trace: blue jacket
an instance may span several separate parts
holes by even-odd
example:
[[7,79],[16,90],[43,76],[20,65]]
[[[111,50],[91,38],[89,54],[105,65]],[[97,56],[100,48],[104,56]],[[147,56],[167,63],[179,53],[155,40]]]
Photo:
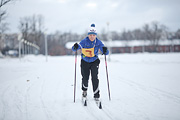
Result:
[[[100,40],[96,38],[93,42],[88,39],[90,38],[87,37],[81,41],[78,45],[78,49],[77,50],[81,49],[82,48],[93,48],[94,46],[94,52],[95,56],[93,57],[87,57],[82,54],[81,53],[81,58],[85,61],[91,63],[89,62],[94,62],[97,58],[98,60],[98,54],[99,48],[103,54],[103,48],[101,48],[105,46],[104,45]],[[74,49],[74,45],[72,48],[72,51],[77,51]],[[109,53],[108,49],[107,52],[104,54],[108,55]]]

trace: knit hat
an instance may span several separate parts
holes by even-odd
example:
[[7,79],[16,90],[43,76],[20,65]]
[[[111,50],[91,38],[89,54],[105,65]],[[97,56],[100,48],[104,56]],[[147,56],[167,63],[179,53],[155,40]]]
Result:
[[96,29],[95,28],[95,24],[91,24],[91,26],[88,32],[88,35],[92,34],[97,35]]

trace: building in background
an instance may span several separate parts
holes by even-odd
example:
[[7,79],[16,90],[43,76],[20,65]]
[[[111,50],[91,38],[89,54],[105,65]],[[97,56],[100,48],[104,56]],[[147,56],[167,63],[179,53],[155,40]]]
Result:
[[[147,40],[146,41],[142,40],[129,40],[131,41],[123,40],[115,40],[109,43],[108,41],[104,41],[105,46],[110,46],[112,51],[112,53],[137,53],[148,52],[150,53],[155,52],[159,53],[176,52],[180,52],[180,40],[178,39],[174,39],[176,40],[160,40],[158,44],[158,46],[154,46],[152,42]],[[70,42],[66,43],[66,45],[67,50],[66,53],[69,54],[73,54],[71,49],[72,45],[76,42]]]

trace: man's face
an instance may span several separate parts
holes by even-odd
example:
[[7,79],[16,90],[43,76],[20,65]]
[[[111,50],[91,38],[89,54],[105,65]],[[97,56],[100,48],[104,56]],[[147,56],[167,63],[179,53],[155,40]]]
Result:
[[94,41],[96,39],[96,35],[92,34],[88,35],[88,36],[90,40],[90,41]]

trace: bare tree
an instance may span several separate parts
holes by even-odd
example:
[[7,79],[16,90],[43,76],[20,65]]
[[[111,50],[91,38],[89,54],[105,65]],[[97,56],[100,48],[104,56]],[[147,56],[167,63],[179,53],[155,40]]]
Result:
[[36,44],[40,45],[40,41],[42,37],[42,35],[43,35],[45,30],[44,23],[44,17],[41,15],[32,15],[34,16],[30,17],[30,26],[31,40],[33,40]]
[[146,40],[151,40],[152,38],[152,31],[149,25],[147,24],[146,23],[143,27],[143,39]]
[[175,34],[175,38],[177,39],[180,39],[180,30],[179,28]]
[[4,19],[5,20],[7,13],[7,11],[3,9],[4,6],[12,2],[15,2],[17,0],[1,0],[0,3],[0,25]]
[[41,15],[34,15],[30,17],[25,17],[20,19],[19,29],[22,34],[22,37],[27,40],[36,44],[40,45],[40,40],[42,36],[43,35],[45,30],[44,25],[44,17]]
[[3,37],[4,32],[8,30],[9,28],[8,29],[8,24],[5,20],[7,16],[7,14],[6,10],[3,9],[4,6],[12,2],[17,1],[15,0],[1,0],[0,3],[0,52],[3,48],[3,44],[4,44],[3,40],[4,42]]
[[118,40],[120,36],[120,34],[115,31],[111,32],[112,41],[113,40]]
[[22,34],[22,38],[28,40],[28,37],[30,33],[30,18],[28,17],[23,17],[25,18],[20,18],[20,23],[18,27],[20,31]]
[[133,37],[133,39],[140,40],[142,40],[142,36],[143,38],[141,29],[136,29],[132,31]]
[[4,38],[3,33],[10,28],[8,28],[8,23],[1,23],[0,26],[0,51],[3,49],[4,45]]
[[155,21],[153,22],[152,22],[151,26],[152,24],[152,30],[151,34],[152,34],[151,38],[153,38],[151,40],[153,45],[155,49],[155,51],[157,51],[158,43],[159,45],[159,40],[163,38],[164,34],[166,39],[167,38],[166,34],[167,30],[167,27],[164,25],[159,24],[159,23]]
[[[44,35],[45,30],[44,23],[44,17],[41,15],[34,15],[32,16],[20,18],[19,26],[18,27],[20,31],[22,34],[22,38],[28,41],[29,42],[37,45],[41,47],[40,48],[40,52],[44,51],[44,49],[42,48],[45,48],[40,46],[42,46],[44,46],[44,41],[43,41],[45,38],[45,33]],[[25,44],[24,45],[25,47]]]
[[132,32],[129,30],[126,32],[125,28],[121,34],[121,35],[120,39],[123,40],[132,40],[133,38]]

